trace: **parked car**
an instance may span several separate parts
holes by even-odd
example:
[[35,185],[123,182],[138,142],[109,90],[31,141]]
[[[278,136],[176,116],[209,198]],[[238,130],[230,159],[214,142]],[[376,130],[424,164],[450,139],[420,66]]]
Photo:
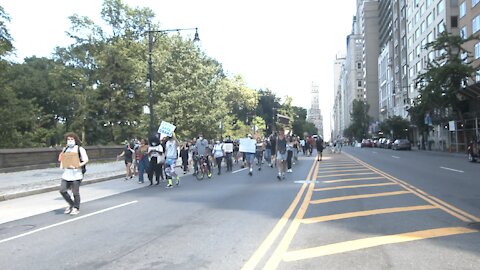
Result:
[[393,142],[392,147],[393,150],[400,150],[404,149],[405,150],[411,150],[411,144],[409,140],[407,139],[398,139]]
[[369,139],[363,139],[361,143],[361,147],[363,148],[364,147],[372,147],[373,145],[371,140]]
[[381,148],[385,148],[385,144],[387,140],[386,138],[380,138],[378,142],[378,147]]
[[384,148],[389,149],[391,149],[394,141],[393,139],[388,139],[385,141]]

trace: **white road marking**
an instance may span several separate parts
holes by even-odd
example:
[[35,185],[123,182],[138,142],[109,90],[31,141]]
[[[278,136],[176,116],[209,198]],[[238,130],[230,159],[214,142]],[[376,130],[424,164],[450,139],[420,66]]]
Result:
[[400,157],[396,156],[392,156],[393,158],[400,159]]
[[297,184],[301,184],[308,183],[306,184],[315,183],[319,183],[319,181],[303,180],[298,180],[293,182]]
[[463,171],[454,169],[446,167],[439,167],[442,169],[456,172],[463,173],[465,172]]
[[379,153],[375,151],[371,152],[374,154],[378,154]]
[[109,211],[122,207],[139,202],[135,200],[130,202],[111,207],[84,215],[64,221],[47,226],[18,235],[8,238],[1,240],[0,239],[0,244],[6,242],[26,236],[42,231],[62,225],[66,224],[83,219],[89,217],[103,213]]
[[249,168],[242,168],[244,169],[240,169],[232,172],[232,174],[237,173],[244,170],[247,170]]

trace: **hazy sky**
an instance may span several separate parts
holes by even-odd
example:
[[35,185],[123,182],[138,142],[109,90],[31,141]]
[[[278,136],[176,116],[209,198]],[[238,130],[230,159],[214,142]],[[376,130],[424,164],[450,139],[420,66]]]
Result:
[[[325,136],[329,138],[330,122],[330,115],[333,105],[333,63],[337,52],[345,51],[346,35],[350,33],[356,0],[299,0],[295,1],[271,0],[244,0],[240,1],[214,0],[123,0],[130,6],[150,7],[154,10],[161,25],[162,29],[198,27],[202,49],[210,56],[218,60],[230,75],[241,74],[249,86],[256,89],[269,88],[282,98],[287,95],[292,96],[295,105],[309,108],[311,85],[313,81],[320,86],[320,106],[324,119]],[[76,13],[83,16],[88,16],[99,24],[102,0],[3,0],[0,4],[11,17],[11,21],[8,27],[13,38],[18,62],[28,56],[50,56],[55,46],[66,46],[72,42],[64,33],[69,27],[68,16]]]

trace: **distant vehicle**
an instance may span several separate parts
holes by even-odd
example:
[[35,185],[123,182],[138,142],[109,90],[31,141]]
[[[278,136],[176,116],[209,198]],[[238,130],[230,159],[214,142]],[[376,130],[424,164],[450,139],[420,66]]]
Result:
[[385,148],[385,144],[387,140],[386,138],[380,138],[378,141],[378,147],[381,148]]
[[405,150],[411,150],[411,144],[409,140],[407,139],[398,139],[393,142],[392,147],[393,150],[400,150],[404,149]]
[[480,157],[480,151],[479,147],[480,141],[476,142],[472,140],[468,145],[467,151],[468,155],[468,160],[471,162],[475,162],[478,160],[476,159]]
[[385,141],[384,148],[389,149],[391,149],[394,141],[393,139],[388,139]]
[[361,143],[361,147],[363,148],[364,147],[373,147],[373,144],[371,140],[369,139],[363,139]]

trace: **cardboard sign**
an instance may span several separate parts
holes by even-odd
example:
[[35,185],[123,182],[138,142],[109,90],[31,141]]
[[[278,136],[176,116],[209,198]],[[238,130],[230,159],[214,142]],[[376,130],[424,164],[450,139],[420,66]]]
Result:
[[255,153],[256,151],[256,140],[247,138],[243,138],[238,141],[240,141],[239,150],[240,152],[251,153]]
[[70,168],[70,166],[72,166],[76,168],[79,168],[80,166],[80,160],[77,152],[69,152],[67,153],[62,153],[61,156],[62,167],[65,168]]
[[234,152],[233,151],[233,143],[224,143],[223,146],[223,150],[228,153]]
[[159,133],[164,136],[163,137],[167,136],[171,137],[176,128],[176,126],[170,123],[163,121],[162,121],[160,126],[158,130],[158,134]]

